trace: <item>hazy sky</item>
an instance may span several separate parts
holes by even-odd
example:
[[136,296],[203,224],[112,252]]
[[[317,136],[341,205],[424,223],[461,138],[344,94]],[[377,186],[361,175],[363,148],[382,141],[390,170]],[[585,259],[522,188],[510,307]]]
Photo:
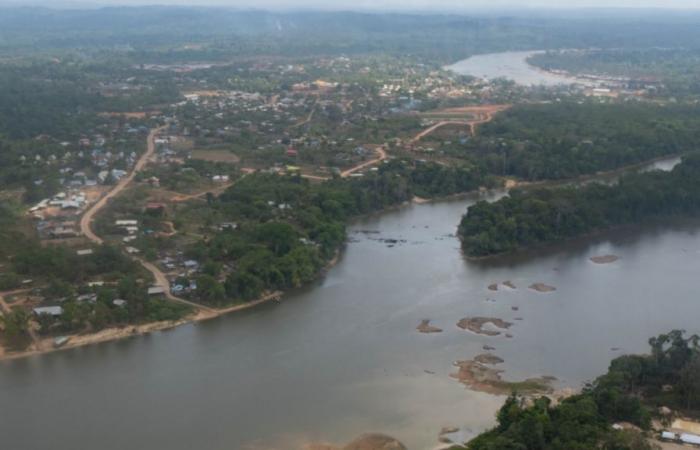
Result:
[[405,10],[467,10],[475,8],[544,7],[565,8],[592,7],[671,8],[677,9],[686,8],[700,9],[700,0],[69,0],[49,2],[42,0],[0,0],[0,4],[6,3],[19,4],[42,4],[47,5],[63,3],[91,5],[119,4],[124,5],[164,4],[189,5],[225,5],[245,8],[278,9],[310,8],[317,9],[357,9],[370,10],[374,9]]

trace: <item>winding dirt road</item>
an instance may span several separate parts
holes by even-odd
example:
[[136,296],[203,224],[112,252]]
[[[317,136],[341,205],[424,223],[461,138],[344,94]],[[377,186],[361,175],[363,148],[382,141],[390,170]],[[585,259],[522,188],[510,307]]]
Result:
[[340,176],[343,178],[347,177],[354,173],[367,167],[375,165],[381,162],[387,158],[387,154],[385,148],[386,144],[376,148],[376,150],[379,155],[378,157],[355,166],[345,171],[341,172]]
[[[417,134],[410,142],[415,143],[419,141],[424,137],[432,133],[436,130],[444,126],[451,125],[464,125],[469,127],[471,136],[475,136],[477,126],[491,121],[497,113],[506,110],[512,106],[506,104],[504,105],[489,105],[449,108],[441,110],[424,113],[422,116],[426,118],[439,118],[440,121]],[[457,116],[471,113],[474,117],[470,119],[459,119]]]
[[155,152],[155,136],[166,127],[151,129],[147,139],[147,150],[139,159],[130,173],[124,177],[105,195],[88,209],[83,215],[80,222],[80,228],[82,233],[90,240],[98,244],[102,244],[104,240],[94,233],[91,227],[94,216],[105,206],[110,199],[116,196],[124,190],[133,180],[135,176],[147,163],[153,156]]
[[[133,180],[138,172],[142,170],[153,157],[155,153],[155,136],[163,130],[165,126],[150,130],[147,140],[147,150],[138,160],[129,174],[121,179],[109,192],[87,210],[82,217],[80,223],[81,230],[85,237],[97,244],[101,244],[105,241],[92,230],[92,222],[96,214],[107,205],[108,201],[121,193]],[[214,314],[216,313],[214,309],[187,300],[173,295],[170,290],[170,284],[165,274],[155,265],[145,260],[135,256],[131,257],[138,262],[153,275],[156,285],[164,288],[165,292],[165,297],[169,300],[191,306],[201,311]]]

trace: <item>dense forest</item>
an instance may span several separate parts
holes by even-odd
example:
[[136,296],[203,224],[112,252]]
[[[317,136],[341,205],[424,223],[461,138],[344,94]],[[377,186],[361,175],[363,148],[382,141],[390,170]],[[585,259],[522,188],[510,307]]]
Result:
[[594,11],[579,11],[575,13],[536,13],[532,11],[510,11],[506,14],[474,13],[468,16],[433,14],[412,15],[391,13],[379,14],[344,12],[270,12],[255,10],[246,11],[225,8],[153,7],[136,8],[105,8],[88,10],[25,8],[3,8],[0,14],[0,52],[10,55],[44,52],[48,49],[62,51],[73,49],[89,50],[108,49],[129,55],[142,62],[224,60],[235,56],[341,54],[391,53],[420,55],[431,61],[450,62],[473,54],[520,49],[612,47],[685,47],[700,41],[697,25],[697,14],[650,13],[644,10],[602,14]]
[[[161,79],[155,74],[149,74],[148,85],[143,84],[139,76],[143,73],[135,69],[125,75],[122,69],[115,68],[111,73],[104,73],[111,65],[106,63],[99,67],[74,57],[61,60],[51,60],[37,59],[22,63],[0,64],[0,135],[12,139],[26,139],[45,134],[58,138],[67,139],[103,122],[96,113],[107,111],[138,111],[149,105],[157,105],[172,102],[180,98],[179,90],[169,81]],[[119,96],[106,96],[98,89],[115,85],[122,89]],[[120,75],[131,81],[117,83]]]
[[512,190],[510,195],[493,203],[479,202],[469,208],[458,227],[464,251],[470,256],[483,256],[509,252],[528,246],[575,237],[594,231],[620,225],[637,224],[651,219],[684,216],[696,217],[700,212],[700,153],[693,153],[683,157],[682,162],[669,172],[656,171],[623,176],[618,183],[612,186],[594,183],[579,187],[573,186],[527,190]]
[[[228,299],[249,300],[257,297],[264,291],[296,287],[313,280],[322,268],[336,253],[345,240],[345,227],[349,219],[358,215],[374,212],[410,200],[416,195],[431,197],[473,190],[489,181],[467,167],[449,168],[431,163],[414,166],[407,161],[398,160],[382,166],[378,171],[356,179],[337,179],[316,185],[301,177],[260,174],[245,177],[217,199],[210,198],[208,204],[181,213],[177,220],[188,221],[193,217],[209,226],[219,223],[235,223],[237,228],[221,230],[211,240],[198,242],[187,251],[190,256],[204,262],[204,274],[198,281],[198,294],[201,300],[210,303],[223,303]],[[214,282],[221,277],[223,266],[235,267],[222,285]]]
[[527,180],[562,179],[614,169],[662,156],[695,150],[700,139],[700,108],[693,106],[660,106],[647,103],[609,104],[568,102],[554,104],[520,105],[498,115],[493,121],[482,126],[477,137],[466,144],[459,155],[467,158],[491,174],[513,176]]
[[686,413],[697,411],[700,406],[700,354],[697,335],[686,337],[683,331],[675,331],[649,339],[651,355],[626,355],[613,360],[607,373],[585,387],[581,394],[569,397],[556,406],[544,396],[528,404],[515,394],[511,395],[497,414],[498,426],[469,442],[468,449],[475,450],[584,450],[593,448],[607,450],[645,450],[655,448],[641,433],[632,429],[616,430],[611,427],[616,422],[627,422],[635,425],[642,430],[649,430],[652,415],[661,405]]

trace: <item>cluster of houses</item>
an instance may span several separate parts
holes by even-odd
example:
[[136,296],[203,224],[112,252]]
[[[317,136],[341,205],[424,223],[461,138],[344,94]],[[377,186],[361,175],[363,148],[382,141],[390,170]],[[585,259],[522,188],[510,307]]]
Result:
[[170,287],[171,292],[176,295],[191,293],[197,289],[197,284],[195,280],[190,277],[200,271],[200,262],[190,259],[185,259],[181,253],[178,253],[177,257],[163,256],[158,262],[161,267],[169,273]]

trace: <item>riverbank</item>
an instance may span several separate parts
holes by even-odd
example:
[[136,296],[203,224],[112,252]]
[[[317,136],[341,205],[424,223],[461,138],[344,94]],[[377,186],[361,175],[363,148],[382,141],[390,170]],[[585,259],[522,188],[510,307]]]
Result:
[[106,328],[94,333],[81,333],[64,335],[69,340],[63,345],[58,347],[54,346],[54,337],[44,338],[36,345],[32,345],[25,351],[10,351],[6,348],[0,348],[0,361],[19,359],[37,355],[40,355],[123,339],[171,329],[184,325],[210,320],[229,314],[246,310],[274,301],[280,301],[283,294],[281,291],[276,291],[249,302],[218,309],[206,310],[200,310],[181,319],[174,321],[163,321],[117,327]]
[[[152,418],[157,429],[172,429],[172,421],[193,424],[185,430],[175,430],[165,443],[160,432],[132,436],[130,443],[183,450],[216,435],[234,448],[294,448],[291,443],[317,441],[344,444],[365,431],[378,430],[397,437],[412,449],[432,449],[442,426],[460,427],[465,440],[494,425],[494,416],[504,398],[470,389],[448,375],[458,371],[453,362],[473,359],[487,351],[506,361],[494,367],[503,370],[502,380],[515,382],[539,375],[556,376],[555,388],[579,385],[603,372],[613,357],[645,350],[648,336],[673,325],[690,329],[700,307],[693,299],[693,275],[697,270],[697,235],[683,230],[628,236],[511,264],[479,265],[463,263],[454,238],[446,238],[471,200],[410,207],[354,222],[348,228],[350,240],[339,262],[322,281],[287,294],[281,304],[262,305],[260,309],[116,343],[4,363],[0,385],[8,403],[42,405],[42,409],[21,409],[9,424],[18,426],[30,418],[55,425],[57,433],[70,428],[70,421],[91,422],[90,407],[98,397],[109,403],[109,421],[94,424],[97,435],[87,443],[99,447],[99,435],[118,440],[118,432],[109,425],[120,419],[126,428],[138,430],[139,422],[127,414],[135,408]],[[461,317],[497,317],[513,322],[513,339],[475,335],[454,326]],[[618,254],[621,263],[601,267],[587,260],[591,255]],[[210,421],[197,410],[176,408],[182,404],[206,404],[211,414],[230,420]],[[445,332],[426,336],[415,329],[421,321],[428,318]],[[558,287],[552,294],[539,294],[526,287],[536,280]],[[495,294],[485,288],[490,283],[510,279],[518,288],[513,291],[501,285]],[[401,237],[407,244],[389,248],[377,237]],[[625,316],[625,323],[644,323],[645,327],[621,327],[615,317]],[[10,442],[27,442],[18,431]],[[65,418],[66,397],[74,407]],[[301,405],[301,413],[291,416],[286,412]],[[415,408],[416,404],[432,404],[431,408]],[[590,323],[596,323],[596,333],[590,334]],[[67,443],[82,446],[77,437]],[[360,230],[372,230],[373,234],[354,233]]]
[[[668,172],[681,162],[682,155],[675,154],[660,157],[612,170],[588,175],[583,175],[572,179],[558,180],[548,180],[532,182],[509,179],[505,181],[505,190],[520,189],[559,188],[574,185],[584,186],[588,183],[595,182],[612,185],[618,178],[627,173],[636,172],[642,173],[647,171],[656,169]],[[509,250],[477,256],[468,254],[464,251],[463,238],[458,232],[458,237],[462,246],[462,254],[466,260],[475,262],[522,255],[526,255],[535,250],[544,250],[554,248],[563,243],[570,243],[583,242],[602,235],[624,229],[633,229],[641,224],[615,224],[591,230],[575,236],[538,242],[533,244],[522,246]],[[652,223],[667,220],[666,218],[653,217],[645,223]],[[669,163],[668,169],[658,165],[665,162]],[[668,219],[678,218],[674,216]]]
[[[10,351],[6,348],[0,348],[0,361],[20,358],[122,339],[126,338],[174,328],[182,325],[211,319],[241,311],[247,310],[274,300],[279,300],[284,293],[280,291],[264,295],[260,298],[246,303],[234,305],[220,309],[201,307],[199,311],[177,321],[160,322],[109,328],[96,333],[68,335],[69,341],[58,349],[53,346],[53,338],[41,340],[40,345],[33,344],[28,350],[19,352]],[[673,155],[656,158],[652,160],[607,172],[602,172],[592,175],[581,176],[575,179],[537,182],[528,182],[512,180],[506,180],[504,184],[506,189],[511,188],[524,188],[552,186],[574,183],[580,183],[603,178],[616,176],[628,171],[641,169],[662,161],[676,159],[679,155]],[[420,205],[464,199],[469,196],[484,194],[489,191],[485,187],[476,190],[429,198],[414,197],[410,200],[390,206],[378,211],[353,218],[350,222],[398,210],[413,205]],[[317,278],[321,277],[338,263],[343,253],[342,246],[319,272]],[[575,241],[589,239],[610,230],[600,230],[575,239]],[[477,260],[490,259],[511,254],[500,254],[481,257],[472,257],[464,256],[469,260]],[[563,241],[545,244],[541,247],[554,246]],[[525,255],[531,248],[517,251]]]

